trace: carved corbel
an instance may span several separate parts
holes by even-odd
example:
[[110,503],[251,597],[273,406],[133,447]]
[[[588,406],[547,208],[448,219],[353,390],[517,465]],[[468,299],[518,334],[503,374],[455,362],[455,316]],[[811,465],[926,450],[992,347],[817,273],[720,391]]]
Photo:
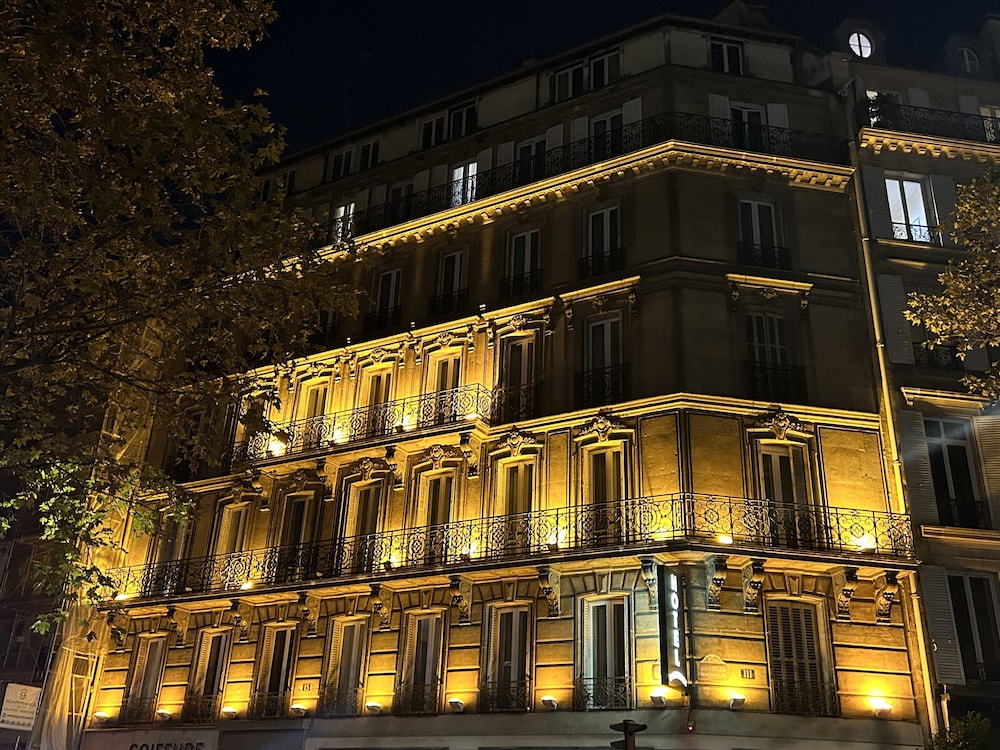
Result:
[[898,581],[898,571],[886,571],[885,577],[879,579],[876,588],[876,623],[891,623],[891,609],[898,593],[899,584]]
[[649,599],[649,606],[651,610],[658,610],[658,586],[656,564],[655,559],[651,557],[645,556],[640,558],[641,574],[644,582],[647,588]]
[[122,613],[113,611],[108,613],[107,620],[109,627],[110,636],[115,647],[115,651],[119,653],[123,652],[125,648],[125,642],[127,631],[128,618]]
[[457,575],[450,576],[451,605],[457,609],[458,613],[458,625],[471,625],[472,582]]
[[299,618],[304,626],[303,638],[315,638],[317,635],[317,622],[321,603],[319,598],[300,591],[298,600],[299,610]]
[[467,478],[478,478],[478,463],[476,459],[475,453],[471,445],[471,434],[467,432],[460,435],[459,449],[466,462],[467,472]]
[[726,555],[715,555],[708,558],[706,562],[706,572],[707,590],[706,605],[708,610],[721,611],[721,595],[728,571]]
[[233,600],[231,604],[231,611],[234,612],[233,621],[233,625],[238,632],[238,642],[245,643],[249,642],[249,633],[252,619],[253,611],[252,605],[238,600]]
[[539,591],[546,599],[548,603],[548,612],[547,616],[550,618],[556,618],[560,616],[560,596],[561,592],[559,572],[547,566],[540,566],[538,569]]
[[759,612],[759,600],[764,578],[764,560],[753,560],[750,565],[743,569],[744,609],[744,613],[755,613]]
[[850,607],[852,598],[856,590],[858,583],[858,577],[856,568],[851,567],[834,576],[833,582],[835,591],[837,595],[836,607],[838,620],[851,621],[851,616]]
[[380,584],[375,583],[370,584],[371,592],[371,605],[372,611],[379,619],[379,631],[384,632],[390,630],[391,624],[391,612],[392,592]]
[[173,607],[168,607],[167,613],[168,623],[168,630],[174,635],[174,648],[183,648],[187,646],[186,639],[190,617],[190,613],[185,610],[178,610]]

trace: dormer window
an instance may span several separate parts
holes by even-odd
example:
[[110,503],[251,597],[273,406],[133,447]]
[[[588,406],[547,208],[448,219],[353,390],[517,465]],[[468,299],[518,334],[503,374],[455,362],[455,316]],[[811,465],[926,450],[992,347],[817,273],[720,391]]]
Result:
[[554,101],[559,102],[578,96],[589,91],[596,90],[612,84],[621,77],[620,51],[614,50],[594,57],[557,72],[554,77]]
[[978,73],[980,69],[980,62],[978,56],[971,48],[965,46],[957,48],[956,53],[957,63],[960,70],[964,73],[972,75]]
[[734,75],[743,75],[743,53],[742,44],[733,41],[713,39],[710,44],[710,48],[712,69],[716,72]]
[[858,58],[865,59],[871,57],[873,50],[873,44],[871,38],[863,32],[859,31],[854,31],[849,35],[848,43],[851,50]]

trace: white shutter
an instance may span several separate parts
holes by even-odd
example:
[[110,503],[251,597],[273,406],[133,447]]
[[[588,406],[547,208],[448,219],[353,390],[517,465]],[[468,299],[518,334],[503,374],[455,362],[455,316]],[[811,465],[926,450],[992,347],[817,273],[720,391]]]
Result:
[[906,307],[906,296],[900,276],[892,274],[879,274],[877,281],[880,312],[881,310],[883,336],[887,356],[890,362],[898,364],[914,364],[914,355],[910,332],[911,327],[904,314]]
[[709,113],[710,117],[729,120],[731,116],[728,97],[715,94],[708,94],[709,104]]
[[434,167],[431,172],[431,187],[443,185],[448,181],[448,169],[447,165],[439,165]]
[[932,651],[936,674],[936,682],[950,684],[966,684],[957,633],[945,567],[926,565],[920,565],[918,573],[924,609],[932,642]]
[[[931,174],[929,178],[936,216],[930,218],[932,222],[941,223],[953,212],[956,201],[956,192],[954,180],[948,176]],[[943,238],[945,245],[950,246],[955,245],[947,234]]]
[[413,192],[418,193],[426,191],[429,186],[430,174],[428,170],[422,170],[415,175],[413,181]]
[[778,103],[770,103],[766,105],[767,121],[767,126],[788,129],[788,120],[787,105]]
[[589,135],[588,128],[589,121],[587,117],[579,117],[572,120],[570,124],[570,130],[571,134],[570,138],[571,142],[574,142],[586,139]]
[[989,358],[986,349],[982,348],[978,348],[967,353],[963,361],[963,366],[966,371],[973,372],[983,372],[989,369]]
[[477,171],[479,175],[492,169],[492,148],[487,148],[480,151],[477,155]]
[[975,420],[977,443],[990,511],[993,529],[1000,528],[1000,415],[980,416]]
[[500,143],[498,149],[497,162],[498,166],[510,164],[514,161],[514,143],[511,141]]
[[564,128],[562,124],[558,124],[547,129],[545,136],[546,150],[557,148],[563,146],[563,134]]
[[369,189],[364,189],[357,194],[354,200],[355,206],[355,210],[358,211],[366,209],[369,204]]
[[885,175],[883,170],[869,166],[862,166],[861,169],[864,192],[864,199],[867,206],[870,225],[869,230],[872,238],[893,238],[892,223],[885,183]]
[[640,96],[632,99],[626,100],[623,104],[622,110],[623,124],[627,125],[632,123],[639,122],[642,118],[642,101]]
[[921,412],[913,410],[900,410],[898,414],[900,449],[906,481],[906,490],[909,503],[909,511],[914,525],[936,525],[939,521],[931,471],[929,455],[924,428],[924,416]]
[[256,691],[261,692],[265,691],[268,685],[271,666],[274,656],[274,645],[276,628],[272,627],[265,627],[263,633],[260,655],[257,664],[258,671],[256,682]]
[[914,87],[907,87],[907,102],[910,106],[915,107],[926,108],[930,107],[930,102],[928,93],[926,90]]
[[387,187],[384,183],[374,188],[371,193],[371,206],[377,206],[386,203],[386,197]]
[[979,101],[977,97],[973,95],[963,94],[958,94],[958,108],[960,112],[968,114],[980,115],[979,105]]

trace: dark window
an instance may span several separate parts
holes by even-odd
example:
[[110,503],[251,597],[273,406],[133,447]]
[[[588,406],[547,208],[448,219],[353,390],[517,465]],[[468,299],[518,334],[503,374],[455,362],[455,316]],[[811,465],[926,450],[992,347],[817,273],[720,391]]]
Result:
[[743,75],[742,45],[737,42],[718,40],[712,40],[710,46],[712,69],[716,72],[738,75]]
[[982,576],[949,576],[948,580],[964,671],[967,679],[996,682],[1000,680],[1000,640],[995,597],[989,578]]

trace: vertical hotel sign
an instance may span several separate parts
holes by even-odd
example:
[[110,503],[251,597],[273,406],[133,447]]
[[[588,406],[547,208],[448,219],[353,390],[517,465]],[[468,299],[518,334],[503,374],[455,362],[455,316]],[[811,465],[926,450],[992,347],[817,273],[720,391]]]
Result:
[[660,566],[658,570],[658,582],[660,634],[661,676],[662,684],[686,691],[689,683],[686,648],[685,591],[684,587],[685,579],[679,568]]
[[8,683],[5,690],[3,702],[0,708],[0,728],[6,728],[20,730],[32,730],[38,706],[41,688],[28,685],[13,683]]

